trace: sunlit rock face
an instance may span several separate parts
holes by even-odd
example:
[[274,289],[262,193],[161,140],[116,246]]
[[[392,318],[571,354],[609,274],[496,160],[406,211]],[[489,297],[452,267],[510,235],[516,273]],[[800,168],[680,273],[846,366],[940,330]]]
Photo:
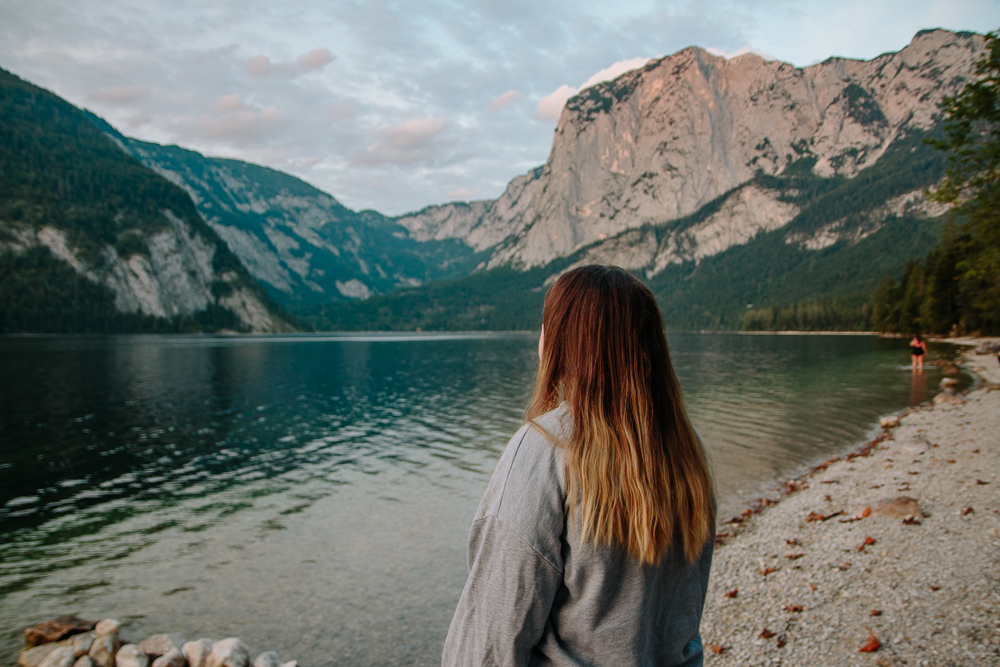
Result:
[[[817,176],[854,176],[877,161],[896,138],[910,129],[928,129],[939,119],[941,98],[955,94],[971,76],[984,39],[976,34],[935,30],[918,33],[906,48],[868,61],[835,58],[804,68],[747,54],[728,60],[693,46],[586,90],[566,102],[546,165],[513,180],[499,200],[433,207],[394,220],[420,239],[460,238],[476,250],[493,249],[485,267],[508,265],[527,269],[594,245],[592,252],[636,265],[639,259],[623,251],[632,245],[654,272],[670,263],[709,256],[752,238],[758,231],[778,228],[792,219],[796,211],[760,188],[742,188],[756,173],[779,174],[800,161]],[[659,226],[690,215],[725,194],[730,193],[716,218],[653,245],[647,236],[615,238],[630,230]]]

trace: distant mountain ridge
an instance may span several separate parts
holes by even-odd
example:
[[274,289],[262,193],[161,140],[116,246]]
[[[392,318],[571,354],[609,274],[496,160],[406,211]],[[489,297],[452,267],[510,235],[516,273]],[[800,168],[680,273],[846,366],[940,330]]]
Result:
[[164,146],[127,137],[94,115],[91,119],[120,145],[122,149],[165,178],[186,190],[203,218],[241,260],[251,274],[278,301],[286,305],[323,303],[332,300],[363,298],[402,287],[411,287],[435,279],[469,273],[481,260],[470,246],[457,239],[414,241],[406,229],[375,211],[354,212],[326,193],[293,176],[269,168],[237,160],[210,157],[176,146]]

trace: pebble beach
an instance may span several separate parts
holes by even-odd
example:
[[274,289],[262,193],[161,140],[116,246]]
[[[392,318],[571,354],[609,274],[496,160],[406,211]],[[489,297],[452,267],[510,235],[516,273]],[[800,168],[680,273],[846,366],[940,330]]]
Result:
[[905,411],[864,448],[823,464],[736,518],[721,525],[702,626],[707,665],[862,665],[995,666],[1000,664],[1000,368],[995,355],[976,356],[971,349],[963,355],[965,367],[978,376],[977,389]]

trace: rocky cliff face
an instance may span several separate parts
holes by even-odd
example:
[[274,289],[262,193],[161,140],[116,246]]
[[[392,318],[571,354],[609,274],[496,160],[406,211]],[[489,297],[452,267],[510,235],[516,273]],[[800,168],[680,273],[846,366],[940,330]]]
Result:
[[71,235],[55,226],[47,225],[37,228],[25,225],[15,225],[8,228],[9,241],[0,243],[0,249],[18,253],[35,246],[42,246],[93,282],[109,287],[114,295],[114,305],[120,311],[170,319],[180,315],[189,316],[213,306],[231,310],[242,329],[259,333],[293,331],[291,327],[267,305],[236,270],[218,270],[215,266],[216,245],[168,209],[161,213],[165,224],[162,229],[148,235],[132,234],[137,239],[142,238],[144,246],[134,252],[120,253],[113,244],[104,245],[96,258],[74,246]]
[[[747,184],[757,174],[783,174],[793,165],[805,166],[815,175],[852,177],[879,160],[892,143],[910,131],[926,130],[936,122],[942,97],[956,93],[971,76],[983,42],[980,35],[936,30],[920,32],[905,49],[867,61],[833,58],[805,69],[747,54],[727,61],[694,46],[586,90],[568,101],[559,120],[550,157],[543,167],[513,180],[499,200],[433,207],[395,220],[419,239],[460,238],[477,250],[492,250],[485,267],[508,265],[527,269],[592,246],[590,258],[648,267],[653,273],[670,263],[703,258],[749,240],[759,231],[779,228],[795,216],[796,208],[765,188]],[[649,230],[693,214],[725,194],[726,199],[718,213],[652,243]],[[810,248],[840,237],[832,226],[827,236],[797,241]]]

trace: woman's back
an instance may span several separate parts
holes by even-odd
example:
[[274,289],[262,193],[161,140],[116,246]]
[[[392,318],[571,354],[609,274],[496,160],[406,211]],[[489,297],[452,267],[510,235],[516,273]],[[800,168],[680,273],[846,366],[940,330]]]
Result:
[[[580,507],[575,508],[573,523],[568,522],[564,450],[530,424],[521,428],[508,444],[483,496],[470,535],[468,556],[470,575],[447,637],[443,666],[492,665],[701,665],[702,653],[698,632],[712,556],[712,536],[695,562],[689,563],[679,545],[672,547],[657,565],[644,564],[620,547],[581,540]],[[570,439],[573,420],[564,405],[535,421],[558,442]]]

